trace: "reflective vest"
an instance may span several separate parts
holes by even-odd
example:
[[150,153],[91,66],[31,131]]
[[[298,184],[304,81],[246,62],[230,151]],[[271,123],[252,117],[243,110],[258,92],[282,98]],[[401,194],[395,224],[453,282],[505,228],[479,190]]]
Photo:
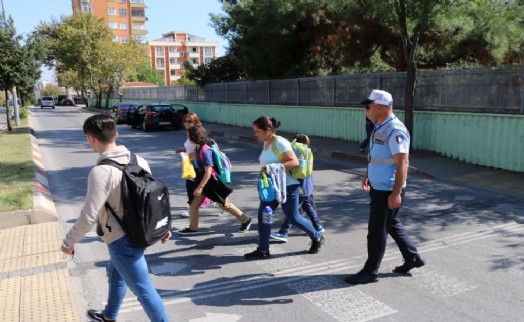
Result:
[[[395,116],[391,115],[381,124],[376,124],[370,139],[370,143],[368,158],[368,177],[371,185],[375,190],[392,191],[395,181],[396,165],[393,156],[398,153],[409,153],[410,138],[409,133],[403,123]],[[406,184],[404,181],[404,188]]]

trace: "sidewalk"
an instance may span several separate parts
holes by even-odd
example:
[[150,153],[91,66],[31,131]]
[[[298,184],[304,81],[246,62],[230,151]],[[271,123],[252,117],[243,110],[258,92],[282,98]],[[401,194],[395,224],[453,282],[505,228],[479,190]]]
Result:
[[[59,249],[62,238],[59,222],[50,220],[50,222],[25,225],[0,230],[0,312],[3,321],[25,322],[30,321],[80,321],[80,314],[74,301],[73,289],[67,265]],[[524,197],[524,173],[516,173],[468,164],[429,152],[416,151],[411,155],[410,168],[411,173],[442,181],[517,197]],[[317,138],[312,138],[312,147],[316,157],[328,158],[361,162],[364,167],[366,161],[366,155],[360,153],[358,144],[336,140]],[[259,145],[251,128],[243,128],[207,123],[205,125],[212,136],[232,139]],[[47,194],[45,173],[41,169],[36,175],[38,189]],[[47,196],[51,204],[45,206],[49,209],[54,209],[51,196]],[[40,163],[39,154],[34,154],[35,162]],[[288,138],[292,135],[282,133]]]

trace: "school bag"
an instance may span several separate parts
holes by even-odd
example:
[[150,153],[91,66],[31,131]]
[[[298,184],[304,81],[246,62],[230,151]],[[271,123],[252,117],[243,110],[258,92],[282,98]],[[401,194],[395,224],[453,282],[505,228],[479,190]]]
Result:
[[126,165],[120,164],[113,160],[107,159],[102,160],[98,165],[110,165],[120,169],[123,173],[121,188],[123,206],[124,212],[123,219],[119,218],[109,204],[106,201],[106,206],[121,226],[129,239],[138,247],[148,247],[164,237],[171,227],[171,218],[168,188],[164,183],[156,179],[148,172],[138,165],[136,154],[131,153],[130,163]]
[[231,184],[231,178],[232,166],[230,161],[226,154],[220,150],[218,144],[214,143],[210,147],[207,143],[203,145],[199,152],[200,160],[203,161],[203,155],[204,151],[209,149],[212,150],[213,158],[213,164],[214,162],[213,168],[217,174],[219,180],[226,184]]
[[[303,179],[307,178],[311,176],[313,171],[313,154],[310,148],[305,144],[297,142],[294,139],[291,143],[292,149],[296,156],[299,162],[299,166],[289,171],[290,175],[294,178],[299,179]],[[272,150],[278,157],[282,162],[284,161],[277,147],[275,138],[272,144]]]

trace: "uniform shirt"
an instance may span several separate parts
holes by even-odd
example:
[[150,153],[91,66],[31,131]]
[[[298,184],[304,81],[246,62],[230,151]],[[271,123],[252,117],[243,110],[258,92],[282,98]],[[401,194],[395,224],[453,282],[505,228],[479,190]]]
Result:
[[[395,116],[391,115],[381,124],[376,123],[375,128],[370,140],[370,146],[368,158],[368,177],[370,184],[375,190],[392,191],[395,182],[396,166],[393,156],[399,153],[409,153],[410,137],[406,128],[402,122]],[[403,187],[406,187],[406,182],[404,182]]]
[[[266,149],[265,142],[263,147],[262,152],[259,157],[259,161],[262,166],[265,166],[269,164],[276,163],[283,163],[274,151],[273,152],[272,143]],[[287,139],[278,136],[275,138],[276,142],[276,146],[281,155],[287,151],[293,151],[290,143]],[[286,186],[294,185],[299,184],[298,180],[292,177],[289,173],[289,171],[286,171]]]

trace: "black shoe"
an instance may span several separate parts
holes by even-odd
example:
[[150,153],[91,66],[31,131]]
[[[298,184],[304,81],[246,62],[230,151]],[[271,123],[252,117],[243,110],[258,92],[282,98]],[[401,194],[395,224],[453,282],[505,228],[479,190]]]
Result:
[[396,273],[401,273],[405,274],[409,272],[411,269],[415,268],[419,268],[425,265],[425,261],[419,256],[418,255],[411,261],[405,261],[403,265],[397,267],[392,271]]
[[370,274],[362,271],[358,272],[358,273],[345,278],[344,281],[349,284],[355,285],[360,284],[364,284],[373,283],[378,281],[378,275],[374,274]]
[[362,148],[360,148],[360,152],[361,154],[365,154],[366,153],[366,149]]
[[319,252],[321,248],[325,241],[325,239],[323,235],[321,235],[319,240],[317,241],[315,241],[315,240],[311,242],[311,246],[309,250],[309,254],[315,254]]
[[114,320],[106,319],[103,315],[102,311],[94,310],[91,309],[87,311],[87,315],[92,321],[103,322],[112,322],[117,320]]
[[185,235],[194,234],[198,232],[198,230],[193,230],[189,228],[185,228],[185,229],[177,231],[177,233],[181,235]]
[[251,226],[252,222],[252,218],[250,217],[245,223],[241,223],[240,230],[238,231],[242,232],[245,232],[249,230]]
[[256,249],[256,250],[250,253],[245,254],[244,257],[247,260],[254,260],[269,259],[271,256],[272,255],[268,252],[263,252],[258,249]]

